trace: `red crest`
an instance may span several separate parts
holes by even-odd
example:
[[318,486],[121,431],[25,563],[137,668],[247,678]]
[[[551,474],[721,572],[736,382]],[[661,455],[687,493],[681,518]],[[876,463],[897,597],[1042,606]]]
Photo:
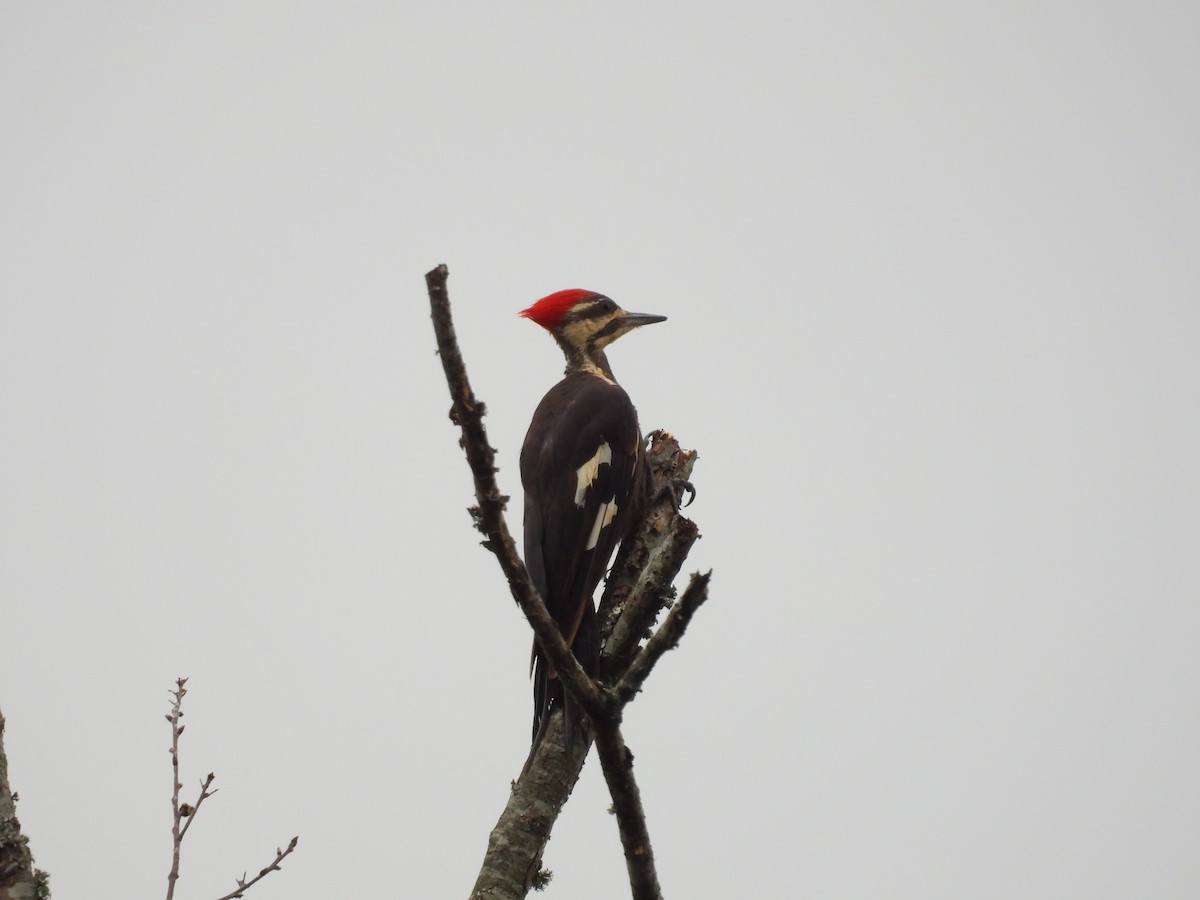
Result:
[[542,298],[520,313],[520,315],[530,319],[548,330],[554,329],[568,311],[580,301],[588,297],[595,296],[595,292],[582,289],[575,288],[558,291]]

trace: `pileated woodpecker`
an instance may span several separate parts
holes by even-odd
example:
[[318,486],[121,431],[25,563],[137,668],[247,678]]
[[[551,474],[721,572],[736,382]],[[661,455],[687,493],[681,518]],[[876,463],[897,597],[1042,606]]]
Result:
[[[626,312],[607,296],[581,289],[568,289],[546,296],[520,313],[550,331],[566,356],[565,377],[547,393],[535,411],[521,452],[520,466],[525,495],[524,532],[525,561],[532,580],[584,671],[595,678],[599,665],[599,637],[593,595],[614,550],[635,522],[647,496],[649,483],[637,413],[626,392],[617,383],[603,351],[610,343],[638,326],[664,321],[666,316]],[[534,686],[533,755],[554,709],[564,707],[568,749],[572,746],[579,712],[535,640],[532,657]]]

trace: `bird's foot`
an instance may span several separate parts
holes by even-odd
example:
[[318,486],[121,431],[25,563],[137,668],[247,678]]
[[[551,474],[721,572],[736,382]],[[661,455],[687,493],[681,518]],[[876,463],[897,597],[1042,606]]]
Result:
[[[682,508],[689,506],[695,501],[696,491],[693,484],[689,481],[684,479],[673,479],[660,488],[654,499],[654,503],[668,498],[675,513],[679,513]],[[682,502],[684,494],[689,495],[686,503]]]

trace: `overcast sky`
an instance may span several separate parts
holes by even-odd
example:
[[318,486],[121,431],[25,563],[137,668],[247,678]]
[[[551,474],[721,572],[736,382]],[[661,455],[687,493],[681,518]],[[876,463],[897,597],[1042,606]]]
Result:
[[[1195,897],[1200,857],[1200,12],[1190,3],[606,4],[5,3],[0,9],[0,697],[21,821],[58,898],[161,897],[170,860],[168,688],[190,676],[182,765],[189,791],[211,770],[219,786],[187,839],[180,897],[218,897],[296,833],[298,852],[253,898],[465,897],[528,745],[528,632],[465,510],[472,498],[429,325],[423,273],[445,261],[462,344],[499,456],[501,488],[519,497],[517,454],[533,407],[562,371],[553,341],[515,313],[546,292],[583,286],[670,321],[621,340],[609,357],[648,429],[666,427],[699,453],[693,516],[704,532],[687,569],[714,569],[711,599],[626,716],[665,891],[669,897],[959,898]],[[616,826],[593,758],[548,847],[553,897],[603,900],[628,893]]]

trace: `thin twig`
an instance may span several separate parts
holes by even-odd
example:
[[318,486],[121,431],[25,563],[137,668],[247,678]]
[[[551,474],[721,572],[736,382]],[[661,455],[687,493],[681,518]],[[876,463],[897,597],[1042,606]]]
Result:
[[294,836],[285,849],[277,848],[275,860],[271,864],[264,868],[252,879],[246,881],[246,873],[237,881],[238,887],[234,891],[222,896],[216,900],[232,900],[243,897],[245,891],[251,887],[271,872],[281,870],[280,862],[294,851],[298,843],[298,836]]
[[173,821],[172,828],[172,863],[168,876],[168,886],[166,900],[172,900],[176,883],[179,877],[180,858],[183,829],[180,828],[183,817],[179,798],[182,787],[179,774],[179,739],[185,727],[179,722],[183,715],[181,704],[186,692],[187,678],[177,678],[177,688],[172,692],[173,700],[170,713],[166,717],[172,728],[171,756],[173,779],[172,802]]
[[219,789],[209,790],[215,779],[214,773],[210,773],[201,783],[200,793],[194,805],[183,804],[178,813],[187,820],[179,835],[180,844],[195,820],[198,812],[204,800],[216,793]]

